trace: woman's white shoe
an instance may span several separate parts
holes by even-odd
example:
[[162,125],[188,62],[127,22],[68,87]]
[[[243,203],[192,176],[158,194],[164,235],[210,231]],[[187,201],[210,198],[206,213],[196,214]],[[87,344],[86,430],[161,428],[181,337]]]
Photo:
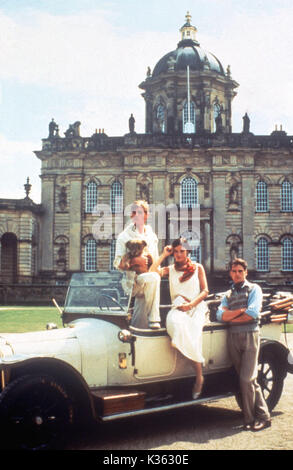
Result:
[[200,385],[200,387],[198,390],[198,385],[196,381],[195,383],[192,390],[192,396],[193,400],[197,400],[201,394],[202,393],[202,389],[204,381],[204,379],[202,379],[202,381]]

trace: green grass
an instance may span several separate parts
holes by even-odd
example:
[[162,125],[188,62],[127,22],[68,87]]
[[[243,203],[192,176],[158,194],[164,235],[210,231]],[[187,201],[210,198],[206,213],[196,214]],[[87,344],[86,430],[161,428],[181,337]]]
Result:
[[[0,337],[2,333],[18,333],[32,331],[46,330],[46,324],[51,322],[56,324],[59,328],[63,328],[61,316],[55,307],[39,307],[31,306],[33,307],[23,306],[0,306]],[[289,333],[293,333],[293,324],[286,324],[286,331]]]
[[287,324],[286,327],[286,332],[291,333],[293,333],[293,324]]
[[2,333],[18,333],[32,331],[46,330],[46,324],[50,322],[55,323],[60,328],[62,328],[62,320],[58,310],[54,307],[39,307],[31,306],[33,307],[13,306],[0,306],[0,337]]

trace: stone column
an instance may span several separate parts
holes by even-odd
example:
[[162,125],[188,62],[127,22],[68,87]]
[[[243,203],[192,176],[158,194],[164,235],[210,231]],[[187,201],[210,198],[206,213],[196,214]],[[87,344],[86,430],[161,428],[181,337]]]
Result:
[[82,220],[81,216],[82,212],[82,177],[79,175],[75,175],[70,177],[70,221],[69,240],[70,238],[69,247],[69,271],[81,271],[81,240]]
[[156,204],[165,204],[165,191],[166,185],[165,176],[163,175],[155,175],[153,178],[153,203]]
[[28,279],[32,277],[32,246],[31,241],[25,240],[20,240],[18,243],[18,278],[21,279]]
[[214,271],[226,271],[225,248],[226,236],[225,223],[226,207],[225,190],[225,186],[226,174],[221,172],[217,172],[213,174],[213,209],[214,207],[213,216],[213,229],[214,233],[213,242],[213,251]]
[[142,95],[144,96],[146,105],[145,110],[146,115],[145,118],[145,132],[148,134],[152,134],[153,132],[153,100],[152,95],[146,92],[146,93]]
[[153,209],[156,210],[152,225],[154,230],[158,237],[159,241],[159,251],[161,252],[165,243],[167,235],[167,215],[165,211],[166,209],[166,196],[165,192],[166,188],[166,177],[162,174],[154,175],[153,180]]
[[210,101],[211,99],[210,94],[211,96],[211,90],[208,88],[204,88],[203,91],[204,102],[203,105],[203,118],[202,116],[203,122],[204,130],[210,132],[212,132],[211,119],[211,105]]
[[247,261],[248,265],[248,269],[255,269],[255,254],[254,231],[255,201],[255,190],[254,177],[253,173],[243,173],[242,176],[242,223],[243,245],[243,258]]
[[43,271],[53,271],[53,244],[54,222],[54,218],[55,210],[54,212],[55,200],[55,175],[41,175],[42,183],[42,191],[41,193],[42,205],[44,209],[44,215],[41,219],[40,232],[40,250],[41,264],[40,269]]
[[210,244],[211,246],[210,222],[208,221],[204,221],[204,245],[203,262],[206,272],[210,272],[211,270],[211,255]]
[[[136,200],[136,187],[137,173],[129,173],[124,175],[124,210]],[[124,224],[128,222],[129,220],[129,215],[125,215],[124,218]]]

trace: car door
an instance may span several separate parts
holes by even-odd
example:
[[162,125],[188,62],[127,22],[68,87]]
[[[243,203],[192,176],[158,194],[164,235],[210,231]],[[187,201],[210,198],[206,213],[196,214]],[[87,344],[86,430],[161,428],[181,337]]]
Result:
[[207,328],[210,334],[209,355],[209,370],[224,369],[231,367],[231,362],[228,351],[227,342],[227,330],[228,326],[220,323],[212,322]]
[[[135,347],[135,369],[134,373],[136,378],[141,379],[145,379],[171,377],[194,376],[194,367],[193,362],[182,355],[179,351],[172,347],[170,337],[165,333],[136,334]],[[210,347],[211,331],[203,331],[203,355],[205,359],[204,370],[209,369]]]
[[177,351],[171,347],[171,342],[169,336],[163,333],[159,335],[150,333],[151,334],[140,334],[136,335],[135,348],[135,377],[141,379],[170,376],[176,371]]

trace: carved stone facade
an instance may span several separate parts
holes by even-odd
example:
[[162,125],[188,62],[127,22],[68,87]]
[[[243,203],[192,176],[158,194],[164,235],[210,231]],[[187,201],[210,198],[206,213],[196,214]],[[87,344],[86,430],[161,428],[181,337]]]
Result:
[[[243,116],[243,133],[233,133],[231,129],[231,103],[238,85],[231,77],[230,67],[225,74],[219,60],[209,54],[202,54],[189,18],[181,31],[182,37],[177,50],[162,58],[152,72],[148,68],[147,79],[139,86],[145,91],[146,109],[146,134],[136,134],[133,115],[128,123],[130,132],[120,137],[109,137],[102,130],[89,137],[80,137],[80,121],[73,124],[60,138],[58,125],[54,121],[50,123],[49,136],[42,141],[42,149],[34,152],[42,163],[42,204],[38,209],[13,207],[1,210],[1,234],[12,233],[16,236],[18,248],[17,269],[19,283],[26,278],[53,284],[67,282],[73,272],[88,270],[108,271],[111,267],[115,246],[112,235],[121,229],[128,218],[123,212],[136,199],[145,199],[152,205],[173,206],[179,209],[176,216],[168,214],[158,222],[165,225],[165,236],[160,241],[161,249],[171,238],[171,224],[183,216],[184,197],[183,187],[186,182],[193,184],[192,193],[200,207],[200,249],[196,255],[205,266],[211,286],[221,282],[226,275],[229,262],[237,255],[247,259],[251,276],[269,283],[287,284],[293,279],[293,137],[278,129],[268,136],[258,136],[251,133],[248,115]],[[186,104],[186,62],[180,65],[182,51],[191,48],[200,62],[190,61],[189,79],[190,95],[188,118],[194,123],[193,132],[185,132],[182,121]],[[99,208],[111,207],[114,212],[110,225],[104,228],[106,237],[97,239],[95,234],[102,215]],[[113,207],[113,188],[120,205]],[[30,259],[27,253],[35,253]]]
[[[199,147],[184,136],[174,145],[168,144],[168,136],[160,136],[160,143],[166,138],[166,146],[150,145],[147,135],[138,135],[136,145],[130,145],[125,135],[115,150],[102,149],[98,151],[86,150],[82,142],[82,149],[56,152],[53,142],[44,140],[44,150],[35,152],[43,162],[42,175],[43,196],[41,202],[47,213],[41,224],[40,270],[45,274],[52,273],[53,278],[64,276],[68,279],[68,273],[85,270],[85,242],[93,236],[95,224],[99,217],[96,212],[86,212],[86,194],[89,181],[94,181],[97,186],[97,205],[110,205],[112,183],[119,180],[123,189],[123,208],[127,206],[136,199],[144,198],[151,204],[169,206],[174,203],[180,210],[182,182],[187,176],[196,181],[201,217],[201,260],[210,276],[216,279],[226,271],[229,261],[235,256],[244,257],[257,278],[282,283],[290,279],[291,273],[282,270],[282,239],[286,236],[293,238],[292,211],[281,211],[281,186],[283,181],[293,182],[293,171],[292,164],[293,152],[292,139],[287,136],[286,145],[280,145],[276,148],[268,148],[264,137],[262,149],[256,143],[261,139],[251,135],[253,145],[242,144],[238,146],[218,145]],[[110,262],[111,241],[99,239],[97,243],[97,270],[109,270]],[[269,245],[269,270],[257,271],[257,241],[262,236],[268,237]],[[256,190],[258,181],[265,181],[267,185],[269,206],[267,211],[256,211]],[[112,229],[115,233],[115,223],[121,223],[121,214],[115,214]],[[66,194],[66,205],[60,207],[60,193]],[[168,222],[166,218],[166,239],[161,240],[161,246],[168,241]],[[280,142],[275,134],[275,142]],[[49,151],[49,144],[54,148]]]
[[38,250],[40,233],[39,230],[41,219],[42,210],[41,206],[36,204],[27,196],[26,198],[21,200],[3,199],[0,200],[0,230],[1,266],[0,283],[4,284],[17,283],[31,283],[38,273],[39,269],[39,254]]

